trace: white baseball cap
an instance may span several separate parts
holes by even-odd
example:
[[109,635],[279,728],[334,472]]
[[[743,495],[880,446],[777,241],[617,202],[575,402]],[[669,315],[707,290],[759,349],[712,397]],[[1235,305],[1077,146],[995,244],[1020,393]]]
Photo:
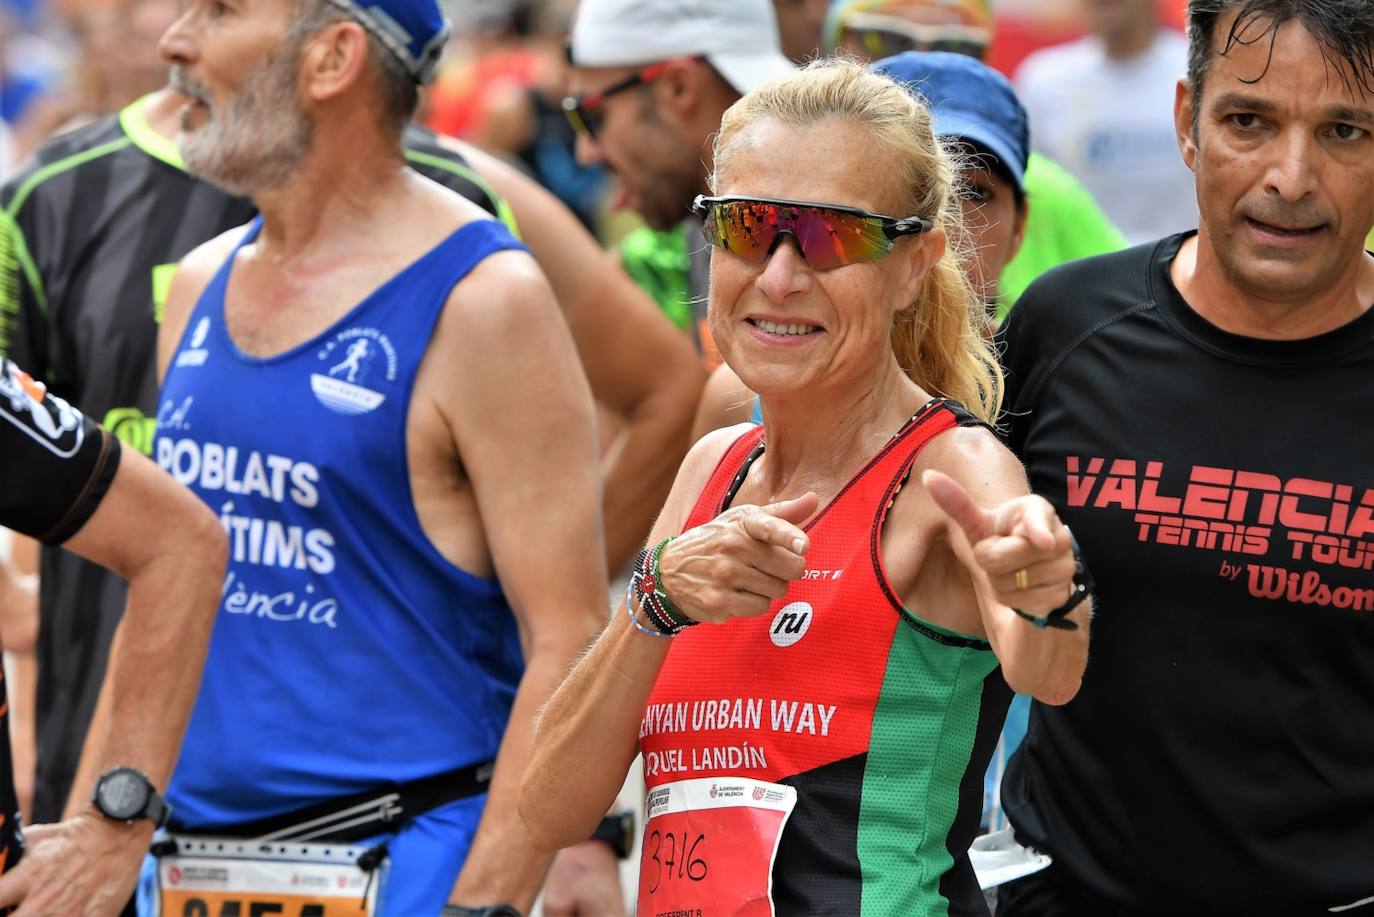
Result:
[[580,0],[571,37],[571,61],[579,67],[614,67],[637,66],[683,56],[704,56],[726,81],[742,94],[775,77],[791,71],[794,65],[782,54],[777,21],[771,0]]

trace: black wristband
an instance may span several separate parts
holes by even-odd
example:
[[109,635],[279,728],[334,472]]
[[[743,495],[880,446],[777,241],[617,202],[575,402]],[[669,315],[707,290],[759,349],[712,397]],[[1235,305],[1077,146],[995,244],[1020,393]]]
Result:
[[1066,617],[1071,611],[1088,598],[1095,587],[1095,582],[1082,557],[1076,540],[1070,530],[1071,548],[1075,563],[1075,571],[1073,577],[1073,590],[1065,603],[1049,612],[1043,617],[1038,617],[1016,608],[1011,609],[1018,615],[1030,622],[1038,628],[1050,628],[1068,630],[1078,630],[1078,624]]
[[504,904],[494,905],[476,908],[450,904],[441,909],[439,917],[522,917],[521,912],[513,906]]
[[630,855],[634,837],[635,823],[633,812],[628,811],[604,816],[589,839],[606,842],[620,859],[627,859]]

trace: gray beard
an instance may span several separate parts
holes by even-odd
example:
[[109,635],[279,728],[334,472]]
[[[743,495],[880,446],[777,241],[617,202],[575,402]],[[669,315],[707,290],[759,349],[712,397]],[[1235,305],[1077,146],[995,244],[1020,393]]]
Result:
[[[219,110],[207,107],[208,120],[198,129],[188,134],[183,127],[176,140],[188,171],[238,196],[246,197],[281,186],[291,177],[313,142],[314,122],[299,103],[294,54],[284,60],[274,55],[247,78],[235,96]],[[178,68],[173,68],[172,87],[206,102],[209,94],[200,86],[188,80]]]

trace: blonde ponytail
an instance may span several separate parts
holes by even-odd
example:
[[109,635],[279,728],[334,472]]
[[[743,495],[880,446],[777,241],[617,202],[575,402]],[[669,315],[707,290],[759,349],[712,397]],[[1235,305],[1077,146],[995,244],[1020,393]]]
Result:
[[974,292],[966,272],[960,267],[971,256],[964,239],[964,232],[956,209],[954,224],[941,220],[936,224],[945,226],[950,240],[943,257],[931,268],[918,301],[896,315],[891,335],[892,347],[900,365],[910,378],[928,392],[954,398],[987,423],[995,423],[1000,412],[1003,390],[1003,375],[993,347],[986,334],[985,308]]

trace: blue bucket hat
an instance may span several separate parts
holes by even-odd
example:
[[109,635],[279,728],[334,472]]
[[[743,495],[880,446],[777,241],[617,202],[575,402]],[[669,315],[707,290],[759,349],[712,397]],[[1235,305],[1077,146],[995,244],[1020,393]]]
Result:
[[955,53],[911,51],[883,59],[874,64],[874,69],[889,76],[926,100],[934,121],[934,130],[941,137],[958,139],[974,144],[992,154],[1011,176],[1020,190],[1024,193],[1024,178],[1030,150],[1030,140],[1027,114],[1008,80],[1001,74],[972,57]]
[[436,0],[329,0],[333,5],[341,9],[371,32],[402,63],[418,84],[428,83],[433,76],[451,33],[451,25],[442,13]]

